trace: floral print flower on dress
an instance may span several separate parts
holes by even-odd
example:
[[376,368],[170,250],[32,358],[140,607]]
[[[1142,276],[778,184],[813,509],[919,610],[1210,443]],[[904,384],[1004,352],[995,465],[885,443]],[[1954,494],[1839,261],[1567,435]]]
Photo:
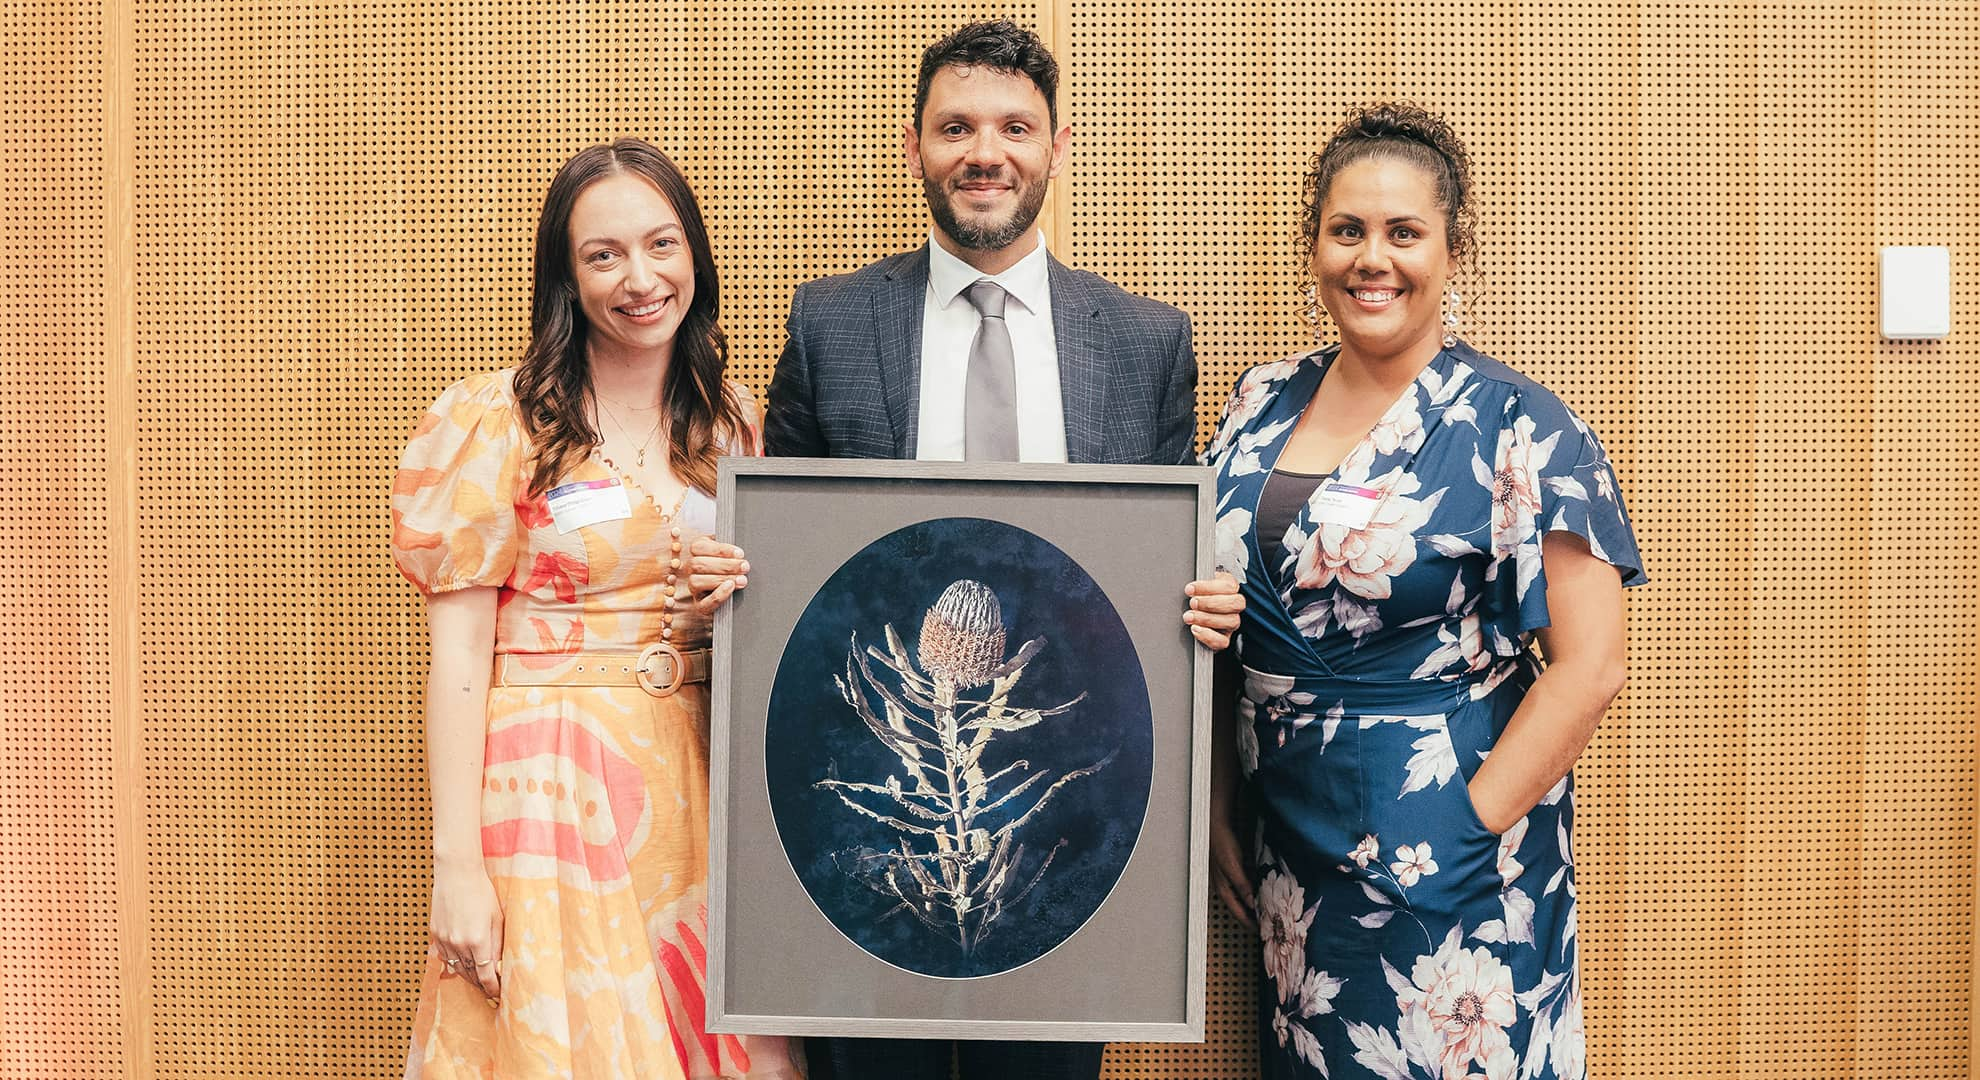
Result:
[[1355,529],[1336,523],[1322,524],[1298,555],[1295,585],[1305,589],[1323,589],[1338,581],[1342,587],[1362,598],[1386,599],[1391,596],[1391,581],[1414,564],[1417,552],[1415,533],[1427,523],[1441,498],[1441,491],[1422,501],[1409,497],[1421,488],[1421,481],[1400,466],[1366,484],[1385,493],[1367,526]]
[[1304,908],[1304,890],[1290,875],[1273,868],[1265,875],[1258,892],[1259,927],[1263,945],[1264,964],[1279,990],[1280,1000],[1288,1000],[1295,991],[1305,970],[1307,933],[1318,910],[1317,904],[1311,909]]
[[1365,475],[1373,461],[1378,457],[1399,452],[1413,453],[1422,446],[1426,432],[1423,415],[1418,404],[1418,387],[1413,384],[1344,459],[1339,468],[1340,475]]
[[1484,946],[1468,950],[1461,947],[1462,928],[1454,927],[1436,953],[1417,958],[1407,982],[1392,967],[1387,970],[1401,1013],[1401,1046],[1411,1060],[1443,1077],[1466,1077],[1472,1065],[1480,1065],[1489,1080],[1514,1080],[1518,1064],[1505,1029],[1518,1017],[1510,970]]
[[1436,874],[1439,868],[1432,855],[1431,845],[1427,841],[1412,845],[1400,845],[1395,852],[1396,860],[1389,865],[1400,884],[1406,888],[1415,886],[1421,878]]
[[1536,443],[1533,439],[1535,424],[1529,416],[1517,416],[1509,427],[1500,431],[1493,464],[1488,470],[1481,457],[1473,456],[1474,479],[1491,490],[1492,500],[1491,532],[1494,556],[1503,557],[1531,538],[1541,509],[1541,471],[1548,463],[1560,436],[1559,431]]
[[1246,539],[1253,527],[1253,516],[1250,510],[1235,507],[1218,517],[1215,532],[1215,544],[1218,569],[1229,572],[1240,585],[1245,583],[1249,569],[1249,548]]
[[1524,872],[1524,868],[1517,858],[1517,853],[1528,831],[1529,821],[1524,817],[1500,835],[1497,857],[1497,868],[1504,886],[1511,886]]
[[1366,869],[1370,862],[1380,858],[1380,850],[1378,838],[1371,834],[1363,837],[1361,841],[1348,857],[1360,867]]
[[1568,995],[1552,1028],[1551,1055],[1556,1076],[1578,1080],[1584,1075],[1586,1066],[1586,1044],[1580,995],[1576,992]]

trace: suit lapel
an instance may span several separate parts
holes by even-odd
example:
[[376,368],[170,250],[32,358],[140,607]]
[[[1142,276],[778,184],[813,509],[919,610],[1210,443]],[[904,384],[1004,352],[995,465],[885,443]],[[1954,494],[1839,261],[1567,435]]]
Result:
[[1107,405],[1107,353],[1099,307],[1076,275],[1054,258],[1048,258],[1052,312],[1069,462],[1104,462],[1104,421]]
[[887,410],[895,437],[894,453],[897,458],[913,458],[916,454],[922,318],[928,277],[928,250],[924,247],[896,258],[884,273],[882,286],[873,299],[879,357]]

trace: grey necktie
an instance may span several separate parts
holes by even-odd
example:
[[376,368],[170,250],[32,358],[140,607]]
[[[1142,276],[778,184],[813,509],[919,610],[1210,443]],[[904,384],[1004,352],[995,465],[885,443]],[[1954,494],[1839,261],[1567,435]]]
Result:
[[1013,348],[1004,317],[1007,293],[998,283],[981,279],[967,288],[967,296],[982,318],[970,348],[965,386],[965,460],[1012,461],[1018,460],[1018,443]]

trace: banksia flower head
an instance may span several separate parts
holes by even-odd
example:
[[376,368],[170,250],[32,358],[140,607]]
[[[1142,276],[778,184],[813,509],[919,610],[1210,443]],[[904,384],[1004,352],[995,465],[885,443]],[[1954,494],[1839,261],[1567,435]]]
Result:
[[964,579],[950,584],[924,617],[917,649],[922,669],[934,679],[944,680],[959,689],[982,685],[1004,660],[1005,633],[997,596],[982,583]]

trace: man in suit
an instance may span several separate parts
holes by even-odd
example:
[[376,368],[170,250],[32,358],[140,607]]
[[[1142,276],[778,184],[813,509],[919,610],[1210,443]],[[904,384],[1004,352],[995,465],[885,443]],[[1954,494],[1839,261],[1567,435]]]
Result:
[[[1159,464],[1194,463],[1196,370],[1187,315],[1052,259],[1035,224],[1050,180],[1063,170],[1072,132],[1056,121],[1057,64],[1036,35],[1007,21],[969,25],[929,47],[922,58],[912,122],[904,130],[908,170],[922,182],[933,221],[929,243],[847,274],[807,282],[793,295],[785,345],[770,386],[765,438],[770,455]],[[1094,1080],[1100,1071],[1102,1044],[812,1038],[807,1047],[812,1077],[837,1080],[948,1080],[954,1056],[965,1080]],[[1186,585],[1184,620],[1204,647],[1222,649],[1238,626],[1243,601],[1228,574]],[[705,538],[695,542],[690,582],[700,608],[711,611],[747,581],[741,550]]]
[[1095,274],[1070,269],[1051,256],[1034,224],[1048,184],[1065,165],[1072,131],[1056,126],[1056,63],[1035,36],[1007,22],[973,24],[931,46],[923,58],[913,120],[904,133],[909,174],[922,181],[933,221],[929,243],[846,274],[807,282],[792,297],[787,341],[770,389],[765,441],[771,455],[944,459],[968,457],[965,418],[989,425],[1012,421],[969,402],[972,347],[983,318],[968,292],[977,280],[995,283],[1014,363],[1017,460],[1172,464],[1193,463],[1196,373],[1188,317],[1173,307],[1126,292]]
[[791,299],[787,342],[771,383],[765,446],[776,456],[958,460],[966,455],[966,416],[988,424],[1011,420],[971,409],[966,401],[972,345],[982,321],[967,288],[984,278],[999,286],[1014,362],[1018,459],[1027,462],[1126,462],[1130,464],[1193,464],[1196,427],[1196,368],[1188,315],[1053,259],[1035,225],[1048,181],[1064,167],[1072,127],[1057,127],[1057,65],[1031,33],[1006,22],[963,27],[924,54],[913,122],[906,127],[907,168],[924,186],[934,224],[928,244],[849,273],[805,282]]

